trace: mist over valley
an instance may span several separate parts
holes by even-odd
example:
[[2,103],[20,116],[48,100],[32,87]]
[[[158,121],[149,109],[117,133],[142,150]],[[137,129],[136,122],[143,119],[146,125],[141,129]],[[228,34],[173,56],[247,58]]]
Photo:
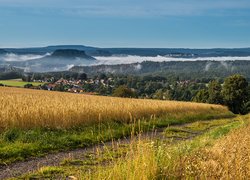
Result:
[[77,45],[62,45],[60,46],[51,46],[39,48],[21,48],[17,49],[13,48],[4,48],[0,50],[0,64],[11,66],[22,69],[26,72],[44,72],[63,71],[68,70],[75,66],[85,66],[108,65],[113,65],[128,64],[141,63],[146,61],[155,62],[167,62],[178,61],[182,62],[197,61],[250,61],[250,48],[226,49],[204,49],[164,48],[100,48]]

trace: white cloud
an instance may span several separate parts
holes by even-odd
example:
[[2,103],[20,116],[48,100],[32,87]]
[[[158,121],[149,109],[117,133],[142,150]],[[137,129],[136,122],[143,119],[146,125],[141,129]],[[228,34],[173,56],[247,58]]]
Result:
[[74,64],[70,64],[66,66],[67,71],[68,70],[75,66]]
[[[250,56],[244,57],[208,57],[190,58],[178,58],[159,56],[155,57],[151,57],[133,56],[114,56],[110,57],[95,57],[97,60],[97,62],[95,62],[95,65],[105,64],[109,65],[114,64],[123,64],[140,63],[144,61],[162,62],[167,61],[222,61],[223,66],[224,65],[224,61],[246,60],[249,60],[250,62]],[[207,70],[210,68],[208,64]]]
[[9,53],[7,54],[1,58],[5,61],[21,61],[32,60],[42,58],[51,54],[48,53],[44,55],[36,55],[32,54],[18,55],[13,53]]

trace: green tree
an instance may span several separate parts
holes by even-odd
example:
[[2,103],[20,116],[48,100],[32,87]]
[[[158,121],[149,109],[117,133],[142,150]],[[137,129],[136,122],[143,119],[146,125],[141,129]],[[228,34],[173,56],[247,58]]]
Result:
[[172,96],[173,92],[172,90],[166,89],[160,89],[155,92],[157,93],[154,93],[153,98],[163,100],[173,100]]
[[245,103],[244,104],[242,108],[241,113],[242,114],[246,114],[250,112],[250,101],[249,101]]
[[76,79],[81,80],[86,80],[87,78],[87,74],[85,73],[79,73],[78,76],[78,78]]
[[208,103],[215,104],[221,104],[223,103],[223,99],[221,93],[222,88],[220,83],[218,81],[212,80],[214,81],[210,81],[208,85],[208,92],[209,96],[208,99]]
[[193,101],[197,102],[206,103],[208,102],[209,94],[207,90],[205,89],[201,89],[203,90],[198,91],[198,93],[194,96]]
[[222,93],[225,105],[227,105],[232,112],[236,114],[244,114],[244,107],[248,100],[248,83],[246,79],[243,76],[239,75],[235,75],[228,77],[225,81],[222,89]]
[[34,86],[31,84],[26,84],[25,83],[24,88],[30,88]]
[[72,73],[71,76],[72,79],[76,80],[78,77],[78,73]]
[[22,76],[22,81],[31,82],[31,76],[29,75],[26,75]]
[[102,73],[98,75],[98,78],[101,79],[105,79],[106,81],[107,77],[106,74]]
[[110,95],[112,92],[112,88],[108,86],[100,85],[97,90],[97,92],[101,95]]
[[65,91],[64,86],[62,84],[58,84],[52,89],[55,91]]
[[95,86],[97,86],[95,84],[91,84],[87,83],[88,84],[84,84],[82,88],[86,91],[89,92],[94,92],[96,88]]
[[134,97],[136,96],[134,91],[131,89],[123,85],[121,86],[120,86],[114,90],[113,95],[113,96],[120,97],[131,97],[129,98]]

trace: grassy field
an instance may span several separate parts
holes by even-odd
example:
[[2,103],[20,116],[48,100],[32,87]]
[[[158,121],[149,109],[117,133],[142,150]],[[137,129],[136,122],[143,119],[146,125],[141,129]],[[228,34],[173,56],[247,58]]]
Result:
[[24,87],[24,85],[28,84],[32,84],[34,86],[38,86],[43,84],[45,83],[31,82],[27,82],[21,80],[21,79],[18,79],[14,80],[0,80],[0,84],[1,84],[8,86],[19,87]]
[[235,117],[224,106],[182,102],[117,98],[64,93],[44,91],[14,88],[0,87],[1,110],[0,113],[0,164],[7,164],[37,156],[43,156],[48,153],[78,148],[86,147],[103,142],[130,136],[132,132],[135,133],[150,131],[153,129],[173,125],[218,118]]
[[[182,157],[188,159],[187,155],[191,154],[197,150],[212,144],[221,136],[242,125],[242,121],[236,118],[225,106],[185,102],[133,99],[127,98],[119,98],[95,96],[15,88],[0,87],[0,109],[0,166],[17,162],[18,161],[28,160],[33,157],[42,157],[49,153],[57,153],[61,151],[67,151],[79,148],[83,148],[132,136],[140,136],[142,134],[151,133],[159,128],[164,130],[161,135],[161,139],[151,139],[147,136],[142,140],[136,138],[126,145],[121,144],[115,151],[109,147],[104,151],[96,151],[100,153],[90,155],[87,161],[79,159],[65,159],[59,167],[43,167],[37,172],[23,176],[26,180],[33,177],[44,178],[65,178],[70,175],[78,177],[80,179],[112,179],[112,177],[119,179],[155,179],[165,177],[181,177],[178,167],[182,167],[185,163],[178,158]],[[175,163],[182,162],[181,165]]]
[[[69,177],[79,179],[118,179],[116,180],[129,179],[133,180],[140,179],[218,179],[250,179],[250,150],[250,138],[249,133],[250,123],[250,116],[243,116],[232,119],[223,119],[212,121],[200,121],[187,124],[173,128],[167,127],[163,134],[169,138],[166,140],[158,140],[149,136],[145,139],[135,139],[126,145],[122,144],[108,146],[103,149],[98,149],[94,152],[87,154],[80,159],[68,158],[63,160],[59,166],[52,166],[42,167],[37,171],[30,174],[23,175],[21,178],[27,179],[34,178],[64,179]],[[180,133],[185,131],[191,133],[181,140],[174,139],[179,137]],[[193,133],[198,133],[196,137],[191,137]]]

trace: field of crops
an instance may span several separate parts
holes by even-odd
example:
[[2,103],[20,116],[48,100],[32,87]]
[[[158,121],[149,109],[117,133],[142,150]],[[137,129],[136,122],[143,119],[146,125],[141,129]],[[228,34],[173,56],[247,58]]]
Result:
[[182,117],[196,115],[219,115],[228,113],[227,108],[218,105],[214,105],[182,102],[166,101],[131,99],[106,97],[64,93],[34,90],[13,88],[0,87],[0,109],[1,107],[0,116],[0,128],[5,129],[10,127],[29,128],[41,127],[60,128],[68,128],[91,123],[97,123],[109,121],[117,121],[126,122],[133,121],[136,119],[149,118],[153,116]]
[[[71,174],[84,179],[97,179],[110,179],[106,177],[119,177],[116,179],[139,179],[139,177],[144,177],[141,179],[151,179],[160,175],[167,176],[180,177],[179,168],[186,166],[183,159],[176,161],[176,158],[181,157],[188,159],[182,151],[190,152],[198,148],[214,142],[214,137],[220,137],[241,124],[235,117],[225,106],[198,103],[154,100],[107,97],[59,92],[25,89],[20,88],[0,87],[0,161],[0,177],[13,177],[3,165],[11,164],[18,161],[29,161],[30,158],[40,157],[54,152],[73,150],[79,148],[85,148],[102,143],[113,141],[126,137],[153,132],[159,128],[166,129],[158,135],[166,137],[166,142],[159,141],[155,144],[157,139],[150,139],[151,136],[146,137],[146,141],[139,141],[138,143],[136,138],[129,143],[129,148],[125,147],[118,150],[118,154],[115,152],[103,152],[109,157],[93,159],[92,157],[86,161],[79,159],[67,160],[57,163],[66,164],[61,167],[53,167],[43,168],[34,174],[40,177],[53,177],[58,175],[62,177],[67,177]],[[200,139],[188,142],[184,142],[175,146],[170,146],[172,137],[182,140],[194,138],[194,135]],[[102,167],[102,161],[106,162],[107,158],[112,159],[111,163],[111,167]],[[21,170],[17,176],[25,174],[26,164],[23,162]],[[213,129],[215,130],[211,133],[200,138],[198,136]],[[32,162],[34,167],[38,167],[39,162]],[[78,162],[82,164],[80,169],[79,165],[70,165]],[[84,164],[93,164],[90,172],[89,166]],[[1,168],[6,170],[1,174]],[[125,153],[127,157],[120,156]],[[47,164],[47,158],[44,157],[45,160]],[[86,167],[89,173],[86,173]],[[183,177],[189,177],[188,174]],[[100,166],[96,165],[100,162]]]

